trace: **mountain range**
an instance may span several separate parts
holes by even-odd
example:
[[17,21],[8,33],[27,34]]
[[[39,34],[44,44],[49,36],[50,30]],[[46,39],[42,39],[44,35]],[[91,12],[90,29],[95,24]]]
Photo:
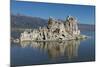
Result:
[[[46,26],[47,26],[48,20],[49,19],[45,19],[38,17],[34,17],[28,16],[17,14],[16,15],[12,14],[11,15],[11,28],[37,28],[41,26],[41,27]],[[83,31],[95,31],[95,25],[89,24],[77,24],[79,25],[79,29]]]

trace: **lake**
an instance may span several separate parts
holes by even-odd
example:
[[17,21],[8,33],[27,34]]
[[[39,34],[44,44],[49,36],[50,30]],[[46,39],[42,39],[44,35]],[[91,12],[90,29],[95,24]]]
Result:
[[51,64],[58,63],[64,63],[79,62],[94,61],[95,61],[95,33],[93,31],[89,32],[91,31],[86,31],[81,33],[84,34],[90,37],[88,39],[80,40],[75,40],[65,41],[53,42],[55,41],[51,42],[25,42],[15,43],[11,43],[11,65],[17,66],[30,65],[45,64],[49,64],[53,63]]

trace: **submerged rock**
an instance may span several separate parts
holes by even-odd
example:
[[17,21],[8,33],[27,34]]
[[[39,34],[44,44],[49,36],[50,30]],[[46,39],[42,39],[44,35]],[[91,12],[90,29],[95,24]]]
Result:
[[35,41],[52,41],[65,40],[69,40],[76,39],[85,38],[86,37],[84,34],[84,36],[80,34],[80,30],[78,28],[78,23],[76,18],[71,16],[68,16],[65,21],[61,21],[56,19],[50,18],[52,17],[49,18],[47,27],[45,27],[41,28],[41,27],[38,29],[32,29],[34,30],[29,32],[25,31],[22,33],[21,33],[20,37],[20,41],[29,41],[27,40],[32,41],[30,40]]

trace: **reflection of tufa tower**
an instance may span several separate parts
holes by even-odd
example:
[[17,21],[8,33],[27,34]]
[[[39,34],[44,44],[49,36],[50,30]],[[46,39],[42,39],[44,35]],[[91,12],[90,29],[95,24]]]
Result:
[[78,55],[78,51],[80,44],[80,40],[70,40],[72,41],[68,41],[56,42],[58,41],[54,42],[31,42],[33,41],[27,42],[21,42],[20,45],[24,48],[28,46],[39,49],[40,50],[44,52],[47,51],[48,57],[51,59],[56,59],[62,57],[66,57],[66,59],[70,59],[69,60],[73,58],[76,58]]
[[67,30],[70,34],[75,35],[79,35],[80,33],[80,29],[79,31],[78,26],[77,19],[76,18],[72,16],[68,16],[66,19],[65,24],[66,28],[66,32]]

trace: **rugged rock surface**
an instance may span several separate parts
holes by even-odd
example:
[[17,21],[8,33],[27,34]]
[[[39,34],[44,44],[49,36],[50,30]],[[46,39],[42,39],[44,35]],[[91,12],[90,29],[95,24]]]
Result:
[[56,19],[50,18],[52,17],[49,18],[47,27],[41,27],[43,28],[39,27],[39,29],[34,29],[31,31],[25,31],[22,33],[21,34],[20,39],[21,41],[25,41],[29,40],[30,42],[30,40],[37,41],[51,41],[66,40],[77,39],[81,37],[79,37],[80,35],[80,29],[79,31],[78,26],[77,19],[76,18],[72,16],[68,16],[65,21],[61,21]]

